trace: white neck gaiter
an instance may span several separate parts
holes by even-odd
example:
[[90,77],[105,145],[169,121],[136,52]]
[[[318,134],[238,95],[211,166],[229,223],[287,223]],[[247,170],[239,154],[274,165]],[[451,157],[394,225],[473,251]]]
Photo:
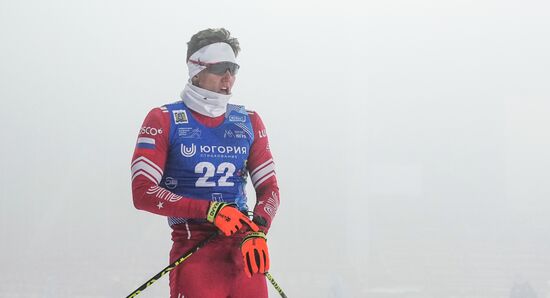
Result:
[[194,85],[190,82],[188,82],[185,87],[180,96],[185,105],[196,112],[209,117],[217,117],[222,115],[226,112],[227,104],[232,94],[227,95],[218,93],[201,88]]

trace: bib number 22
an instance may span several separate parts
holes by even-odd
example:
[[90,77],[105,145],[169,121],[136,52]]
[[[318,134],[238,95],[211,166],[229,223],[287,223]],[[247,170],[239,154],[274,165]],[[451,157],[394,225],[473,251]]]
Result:
[[[233,176],[236,168],[234,164],[226,162],[221,163],[217,168],[212,163],[208,162],[199,162],[195,167],[195,173],[204,175],[198,179],[195,184],[196,187],[204,187],[227,186],[234,186],[234,182],[228,182],[227,179]],[[226,174],[219,178],[217,182],[213,181],[208,181],[208,179],[214,177],[216,174]]]

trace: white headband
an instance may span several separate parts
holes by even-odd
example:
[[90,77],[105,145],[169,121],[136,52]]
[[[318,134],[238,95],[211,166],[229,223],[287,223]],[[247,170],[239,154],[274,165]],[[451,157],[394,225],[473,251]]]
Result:
[[191,55],[187,63],[189,72],[189,77],[191,78],[198,74],[198,73],[206,68],[206,66],[191,62],[192,60],[197,62],[206,63],[229,62],[236,63],[236,58],[233,50],[230,45],[224,42],[218,42],[203,47]]

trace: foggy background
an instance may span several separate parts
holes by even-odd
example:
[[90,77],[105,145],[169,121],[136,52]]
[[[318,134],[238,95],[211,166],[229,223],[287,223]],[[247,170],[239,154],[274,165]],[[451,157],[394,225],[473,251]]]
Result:
[[[186,43],[195,32],[210,27],[225,27],[240,40],[242,51],[237,60],[241,66],[231,101],[259,112],[267,127],[281,191],[281,206],[268,236],[272,263],[271,273],[289,297],[449,298],[550,298],[550,187],[548,183],[550,163],[550,4],[546,1],[288,1],[0,1],[0,6],[0,126],[2,130],[0,152],[0,297],[124,297],[167,265],[171,234],[165,218],[134,209],[130,190],[130,163],[138,130],[149,109],[176,100],[187,79]],[[143,292],[139,297],[168,297],[167,275]],[[533,289],[533,294],[512,295],[520,287]],[[269,284],[270,298],[279,296]]]

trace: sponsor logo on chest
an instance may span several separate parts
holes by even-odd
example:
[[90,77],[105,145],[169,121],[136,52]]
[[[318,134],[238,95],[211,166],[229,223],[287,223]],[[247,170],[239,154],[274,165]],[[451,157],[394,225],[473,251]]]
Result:
[[223,202],[223,194],[221,193],[212,193],[211,198],[212,201]]
[[209,145],[202,145],[196,146],[193,142],[189,145],[183,144],[180,145],[180,150],[181,154],[185,157],[192,157],[198,153],[202,157],[211,157],[232,158],[236,158],[240,155],[248,155],[248,148],[245,146],[231,146]]
[[178,181],[174,178],[170,177],[166,177],[165,182],[166,187],[171,190],[176,188],[178,184]]
[[201,137],[202,132],[199,128],[185,127],[179,127],[178,130],[178,136],[182,137],[183,138],[195,138],[200,139]]
[[224,134],[224,138],[230,138],[245,139],[247,138],[246,133],[242,130],[233,130],[227,129],[229,130],[225,130]]

